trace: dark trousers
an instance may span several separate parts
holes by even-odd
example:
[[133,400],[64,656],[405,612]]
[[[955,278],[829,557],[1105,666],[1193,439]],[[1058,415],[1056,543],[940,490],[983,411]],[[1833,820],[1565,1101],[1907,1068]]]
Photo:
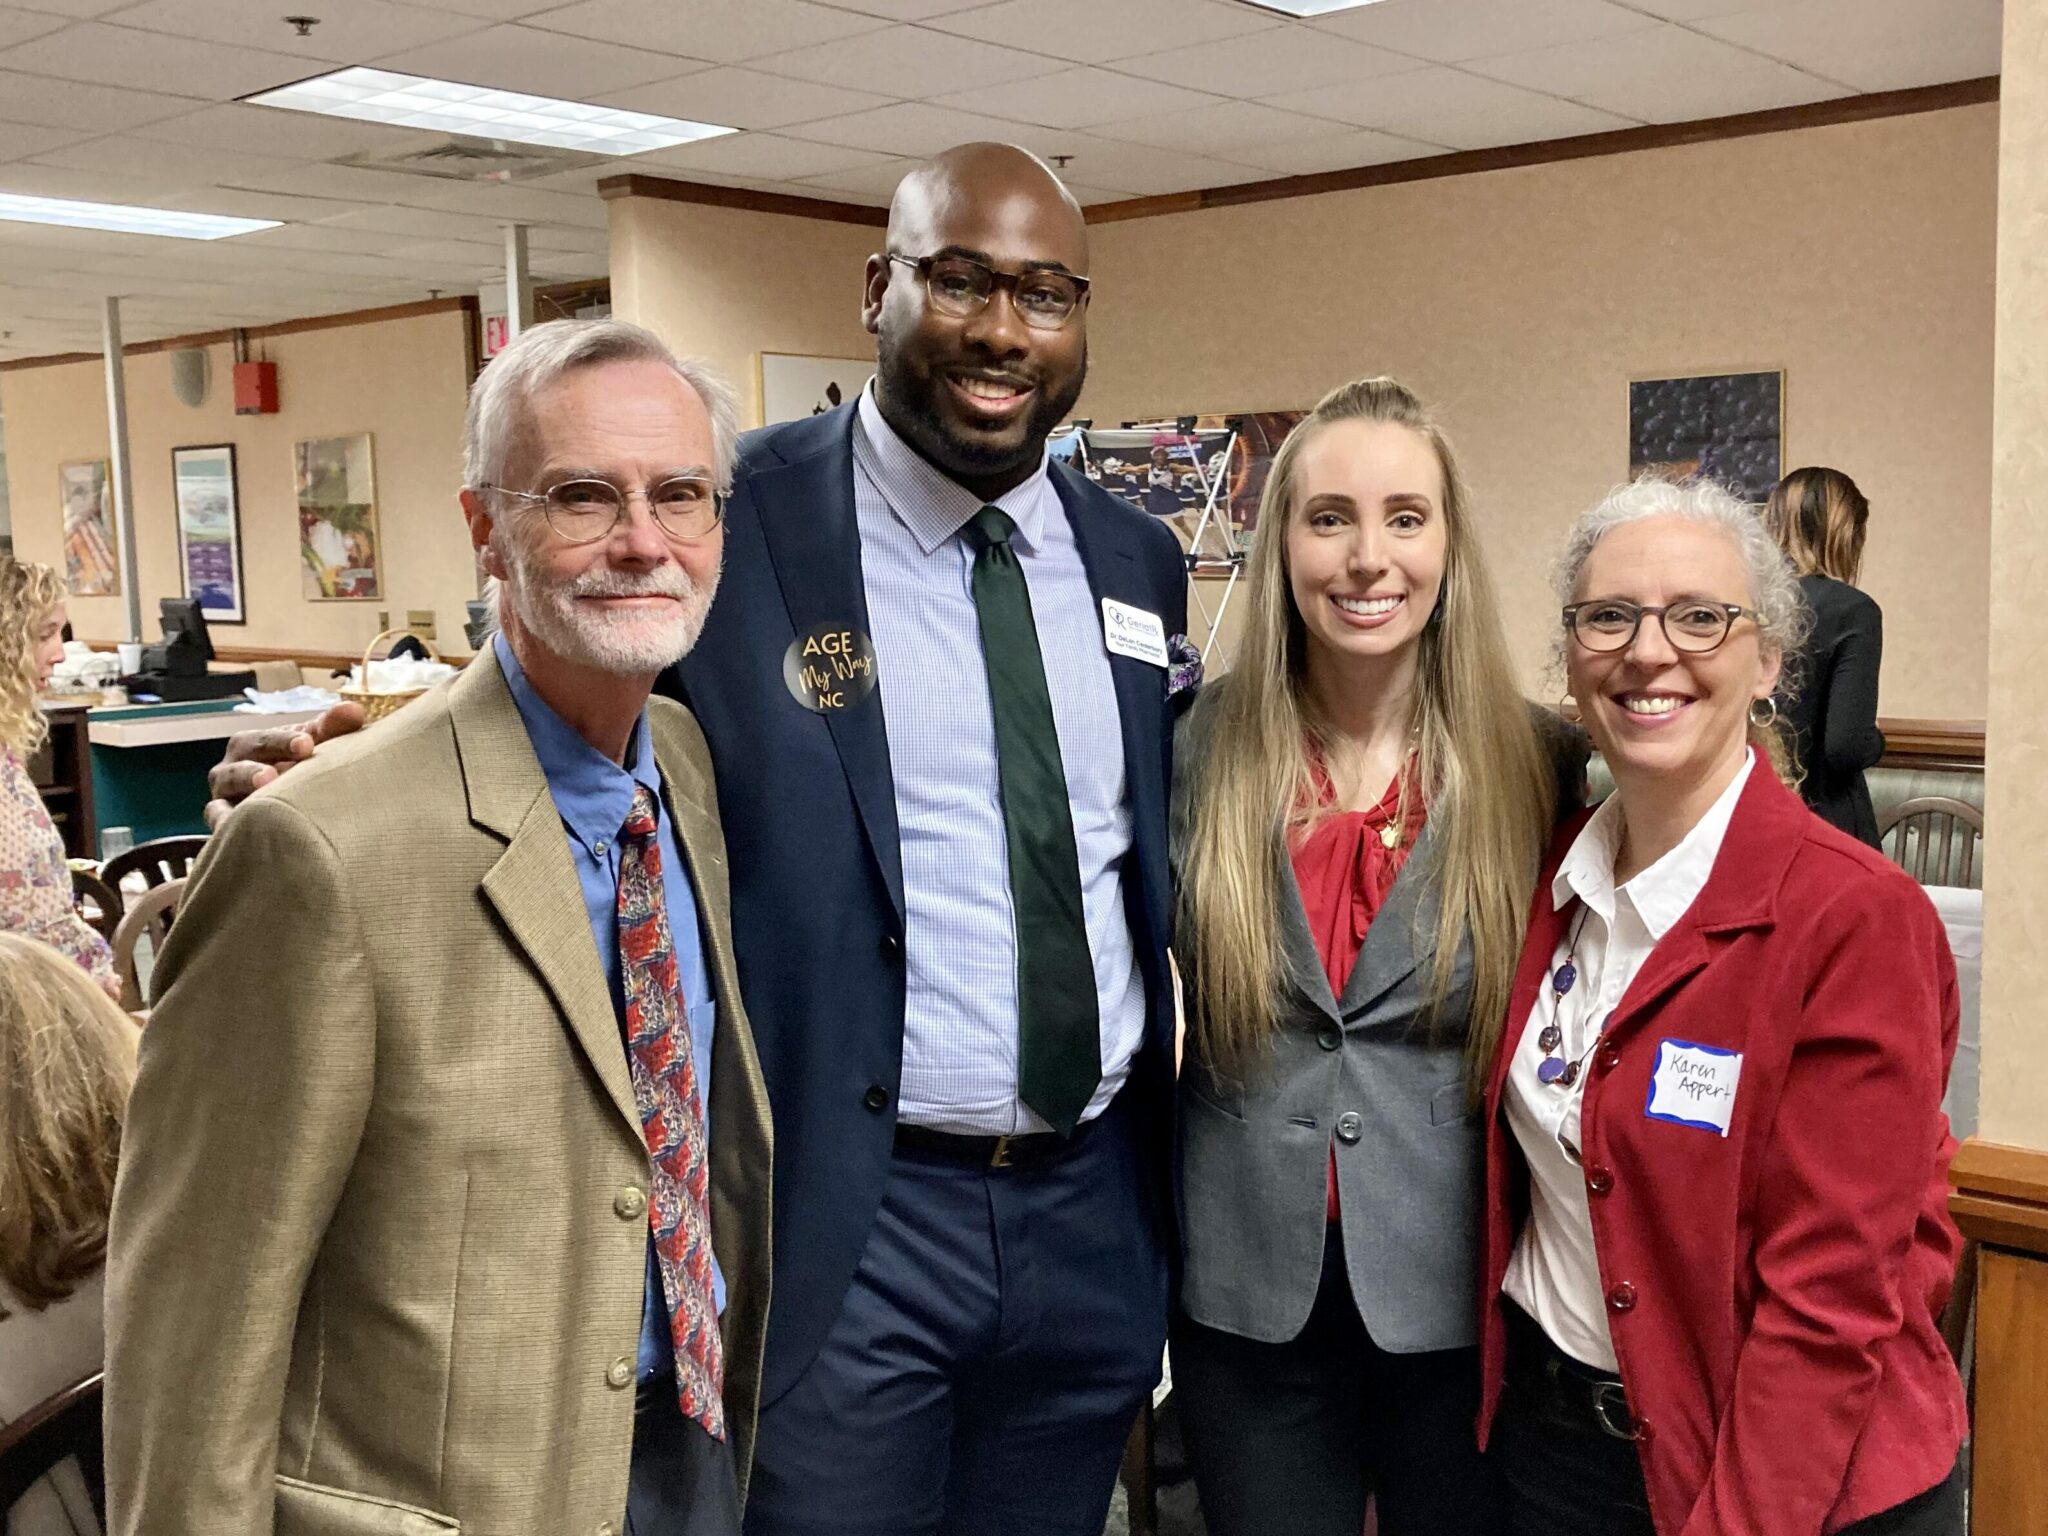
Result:
[[640,1384],[636,1408],[626,1519],[626,1536],[739,1536],[741,1525],[734,1465],[729,1442],[715,1441],[700,1425],[681,1414],[674,1374],[668,1373]]
[[1167,1283],[1152,1159],[1141,1153],[1130,1115],[1119,1103],[1072,1149],[1053,1160],[998,1170],[935,1152],[898,1147],[873,1229],[838,1318],[816,1360],[782,1397],[763,1408],[746,1512],[748,1536],[1100,1536],[1122,1452],[1137,1411],[1158,1379],[1165,1335]]
[[[1615,1437],[1541,1388],[1540,1375],[1545,1359],[1568,1360],[1519,1309],[1511,1308],[1509,1378],[1494,1424],[1490,1454],[1507,1485],[1510,1536],[1656,1536],[1635,1442]],[[1942,1483],[1900,1504],[1842,1528],[1836,1536],[1963,1536],[1964,1478],[1957,1467]],[[1570,1361],[1581,1373],[1592,1369]]]
[[1172,1340],[1173,1387],[1205,1523],[1213,1536],[1360,1536],[1368,1493],[1375,1497],[1382,1536],[1492,1536],[1500,1530],[1500,1499],[1493,1472],[1477,1451],[1475,1429],[1480,1370],[1476,1348],[1399,1355],[1381,1350],[1370,1338],[1353,1304],[1337,1226],[1328,1230],[1320,1288],[1307,1324],[1285,1343],[1261,1343],[1177,1317]]

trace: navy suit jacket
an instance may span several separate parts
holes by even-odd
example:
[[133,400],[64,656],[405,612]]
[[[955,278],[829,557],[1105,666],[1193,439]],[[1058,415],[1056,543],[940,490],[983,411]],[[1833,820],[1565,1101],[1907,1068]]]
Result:
[[[898,826],[881,697],[890,679],[856,703],[820,714],[798,701],[785,682],[784,659],[794,640],[823,624],[869,634],[855,506],[851,406],[746,436],[728,508],[721,587],[698,645],[663,685],[692,709],[710,744],[732,873],[733,927],[740,979],[777,1125],[772,1304],[762,1397],[770,1403],[791,1387],[816,1355],[837,1315],[872,1225],[890,1165],[902,1056],[905,992],[903,895]],[[1136,956],[1148,989],[1147,1037],[1126,1092],[1156,1158],[1161,1243],[1169,1240],[1173,1003],[1166,953],[1170,932],[1167,814],[1173,718],[1187,695],[1170,697],[1162,668],[1112,654],[1134,833],[1124,891]],[[1160,615],[1170,636],[1186,630],[1186,569],[1177,541],[1146,515],[1057,463],[1051,471],[1095,593]],[[960,688],[986,687],[980,655],[930,658],[929,665],[958,667]]]

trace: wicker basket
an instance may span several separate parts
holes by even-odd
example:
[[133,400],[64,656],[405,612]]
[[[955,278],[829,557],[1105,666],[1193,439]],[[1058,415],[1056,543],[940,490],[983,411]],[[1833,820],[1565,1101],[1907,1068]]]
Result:
[[[359,704],[365,710],[365,724],[374,724],[430,690],[424,687],[393,692],[371,692],[365,687],[342,686],[338,691],[343,700]],[[385,641],[410,636],[424,646],[433,660],[440,663],[443,659],[431,640],[410,630],[392,629],[377,634],[365,649],[362,665],[362,676],[367,683],[371,660],[378,645]]]

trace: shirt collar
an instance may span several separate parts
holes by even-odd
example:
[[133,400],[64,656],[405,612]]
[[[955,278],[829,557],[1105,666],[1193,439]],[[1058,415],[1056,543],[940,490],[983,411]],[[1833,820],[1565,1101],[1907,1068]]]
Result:
[[1626,895],[1654,941],[1659,940],[1681,919],[1706,885],[1743,788],[1755,766],[1755,751],[1751,748],[1730,784],[1675,848],[1617,889],[1612,879],[1623,828],[1619,794],[1610,794],[1581,831],[1562,861],[1552,885],[1553,908],[1562,909],[1575,895],[1611,924],[1618,895]]
[[494,650],[562,820],[576,840],[593,853],[616,839],[632,808],[637,786],[653,792],[660,817],[661,786],[643,710],[631,733],[623,767],[592,747],[536,692],[502,632],[493,637]]
[[1042,446],[1039,465],[1032,475],[992,503],[986,503],[924,459],[885,419],[878,406],[872,381],[859,397],[853,452],[883,494],[896,517],[909,529],[927,556],[956,534],[983,505],[993,504],[1009,515],[1017,527],[1017,541],[1033,552],[1039,547],[1045,519],[1044,496],[1050,489],[1047,455]]

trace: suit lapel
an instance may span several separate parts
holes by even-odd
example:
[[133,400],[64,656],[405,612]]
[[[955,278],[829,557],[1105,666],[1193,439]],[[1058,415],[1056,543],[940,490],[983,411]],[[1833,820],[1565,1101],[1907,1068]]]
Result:
[[1276,850],[1276,878],[1280,901],[1282,950],[1297,992],[1335,1022],[1342,1022],[1339,1008],[1308,921],[1305,906],[1284,837]]
[[[735,502],[745,498],[761,528],[795,636],[825,625],[870,633],[862,571],[851,445],[854,408],[848,405],[819,420],[813,452],[753,472],[735,492]],[[868,838],[900,922],[904,911],[899,834],[882,704],[876,693],[855,707],[828,711],[825,716]]]
[[1429,878],[1427,862],[1432,855],[1432,823],[1426,821],[1380,910],[1371,923],[1339,1004],[1340,1015],[1347,1021],[1364,1012],[1413,974],[1418,967],[1421,949],[1431,943],[1440,905],[1436,883]]
[[473,822],[507,840],[507,848],[481,882],[481,891],[548,987],[569,1028],[610,1098],[637,1138],[641,1135],[621,1034],[564,830],[517,708],[491,649],[487,647],[466,669],[451,690],[450,709]]

